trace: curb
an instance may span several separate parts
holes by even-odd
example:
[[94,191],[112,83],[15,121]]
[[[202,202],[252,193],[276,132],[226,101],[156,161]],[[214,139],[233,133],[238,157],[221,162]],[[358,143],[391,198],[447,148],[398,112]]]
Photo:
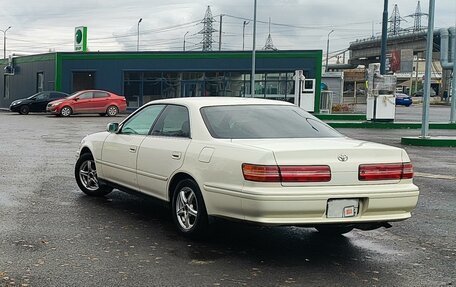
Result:
[[[334,128],[363,128],[386,129],[420,129],[422,125],[417,122],[370,122],[366,121],[360,122],[336,122],[326,121],[327,124]],[[449,129],[451,130],[456,129],[456,123],[443,122],[435,122],[429,124],[429,129]]]
[[407,145],[420,146],[442,147],[456,147],[456,137],[431,137],[427,138],[415,137],[402,137],[401,140],[401,144]]
[[321,120],[325,120],[342,121],[361,121],[366,120],[366,115],[364,114],[315,114],[313,115]]

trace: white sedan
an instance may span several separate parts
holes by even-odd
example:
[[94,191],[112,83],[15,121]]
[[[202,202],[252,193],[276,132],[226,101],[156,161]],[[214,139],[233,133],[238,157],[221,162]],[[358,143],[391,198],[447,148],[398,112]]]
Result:
[[89,135],[82,140],[75,169],[75,178],[81,190],[90,196],[105,196],[114,189],[144,193],[169,203],[174,221],[179,232],[186,235],[201,235],[207,229],[210,217],[222,217],[269,225],[292,225],[314,227],[321,232],[332,234],[343,234],[355,228],[366,230],[389,226],[389,222],[398,221],[409,218],[418,201],[419,190],[413,183],[413,168],[407,153],[402,149],[345,137],[315,117],[294,105],[284,102],[258,99],[215,97],[181,98],[160,100],[147,103],[120,123],[109,123],[107,131]]

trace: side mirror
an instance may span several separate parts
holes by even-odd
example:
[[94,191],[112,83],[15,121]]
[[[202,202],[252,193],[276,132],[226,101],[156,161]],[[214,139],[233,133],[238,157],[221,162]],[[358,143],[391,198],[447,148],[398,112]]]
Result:
[[107,126],[106,131],[111,132],[109,133],[114,133],[118,131],[119,125],[118,123],[109,123]]
[[74,101],[78,101],[80,99],[78,98],[73,98]]

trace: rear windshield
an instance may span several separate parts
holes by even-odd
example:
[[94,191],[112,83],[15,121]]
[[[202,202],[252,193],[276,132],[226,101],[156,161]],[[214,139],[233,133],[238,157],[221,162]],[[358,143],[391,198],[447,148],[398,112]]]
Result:
[[305,111],[295,106],[291,106],[279,105],[275,106],[269,105],[238,105],[234,106],[213,106],[201,108],[201,113],[204,121],[212,137],[226,139],[256,139],[279,138],[311,138],[334,137],[341,137],[342,135],[327,125]]

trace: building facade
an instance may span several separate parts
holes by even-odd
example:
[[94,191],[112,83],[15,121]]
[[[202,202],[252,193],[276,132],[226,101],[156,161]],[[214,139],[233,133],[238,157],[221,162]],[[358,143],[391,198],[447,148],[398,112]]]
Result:
[[[126,97],[129,109],[134,109],[149,101],[164,98],[204,96],[220,96],[251,97],[251,52],[109,52],[65,53],[59,52],[39,55],[16,57],[0,61],[4,74],[0,81],[0,107],[7,108],[12,101],[29,96],[42,90],[55,90],[69,93],[86,89],[98,89],[110,91]],[[319,110],[320,87],[321,75],[322,53],[320,49],[309,51],[260,51],[256,53],[255,97],[275,99],[294,102],[295,86],[294,75],[296,70],[302,70],[306,79],[313,79],[315,94],[315,112]]]

